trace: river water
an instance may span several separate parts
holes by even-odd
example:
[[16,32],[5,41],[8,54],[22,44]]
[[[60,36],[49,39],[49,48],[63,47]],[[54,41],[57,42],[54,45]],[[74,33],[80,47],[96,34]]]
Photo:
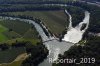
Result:
[[[62,54],[70,48],[70,47],[74,45],[74,43],[78,43],[82,38],[82,36],[88,27],[89,23],[90,14],[87,10],[85,13],[85,19],[84,17],[83,22],[80,22],[74,29],[72,26],[72,18],[70,14],[69,14],[67,10],[64,11],[68,14],[69,18],[69,25],[68,30],[63,39],[61,39],[67,42],[62,42],[64,41],[60,42],[56,40],[51,41],[44,44],[48,47],[49,51],[49,54],[47,58],[48,59],[43,60],[45,61],[43,62],[38,66],[52,66],[52,63],[50,63],[50,59],[54,59],[52,60],[55,61],[58,59],[58,55],[60,54],[64,55]],[[83,30],[81,30],[82,24],[84,24],[85,22],[86,26]]]
[[[11,17],[0,17],[0,18],[4,19],[17,20],[18,20],[30,23],[34,25],[39,34],[42,38],[43,43],[45,41],[47,41],[49,42],[45,42],[44,44],[47,48],[49,50],[49,54],[45,60],[41,63],[40,62],[39,66],[52,66],[52,63],[49,62],[49,59],[52,59],[52,61],[56,61],[58,59],[58,55],[61,54],[63,55],[65,51],[67,51],[70,47],[74,45],[74,43],[79,42],[81,39],[83,34],[88,27],[89,23],[89,12],[86,11],[85,13],[85,17],[83,21],[83,22],[79,23],[74,29],[72,26],[72,20],[71,22],[72,18],[71,16],[67,11],[66,9],[65,11],[68,15],[70,18],[69,19],[70,23],[69,26],[68,31],[65,35],[63,39],[65,41],[60,42],[56,39],[59,39],[51,36],[49,37],[48,38],[42,28],[39,24],[34,22],[34,21],[28,19],[24,19]],[[86,22],[87,25],[85,29],[81,31],[80,28],[84,22],[85,24]],[[78,38],[75,38],[73,37],[77,37],[78,35]],[[49,41],[47,40],[51,40],[53,41]]]
[[[85,11],[85,17],[82,22],[81,22],[74,28],[72,25],[72,19],[71,15],[67,12],[67,10],[64,11],[69,15],[69,19],[70,23],[68,29],[68,30],[63,39],[61,40],[68,41],[73,43],[77,43],[81,40],[84,33],[87,29],[89,25],[90,13],[87,11]],[[84,24],[86,24],[86,27],[85,28],[81,30],[81,29]]]

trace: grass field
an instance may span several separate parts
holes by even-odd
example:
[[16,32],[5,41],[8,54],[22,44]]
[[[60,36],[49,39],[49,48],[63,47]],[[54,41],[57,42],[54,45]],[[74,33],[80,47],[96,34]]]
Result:
[[55,34],[60,34],[65,28],[68,24],[68,22],[69,24],[68,19],[66,15],[63,10],[59,10],[61,11],[32,11],[18,12],[8,12],[8,14],[13,15],[20,15],[33,16],[34,18],[38,18],[42,20],[42,23],[43,21],[45,25],[48,26],[51,31]]
[[2,33],[4,32],[8,29],[7,28],[1,25],[0,26],[0,42],[3,41],[7,40],[8,38]]
[[16,57],[16,59],[9,63],[4,63],[6,64],[2,63],[4,64],[0,64],[0,66],[21,66],[22,62],[27,58],[30,56],[26,53],[23,53],[19,55]]
[[[24,48],[22,47],[21,48],[16,48],[15,50],[10,50],[12,52],[12,51],[15,51],[16,52],[17,51],[17,53],[20,53],[14,56],[16,56],[16,59],[14,58],[15,59],[8,63],[1,63],[0,66],[21,66],[22,63],[27,57],[25,56],[26,53],[25,52]],[[4,51],[6,53],[7,52],[9,54],[7,51],[9,50],[6,51]],[[13,52],[14,54],[13,55],[16,54],[16,53]],[[16,50],[16,49],[18,49],[18,50]],[[20,50],[20,52],[18,52]],[[9,57],[8,55],[7,57]],[[16,51],[15,51],[16,50]],[[4,56],[5,56],[5,55]],[[18,55],[18,56],[17,55]],[[7,60],[7,59],[6,59]],[[8,59],[9,60],[9,59]],[[11,59],[10,60],[11,60]]]
[[24,60],[19,60],[21,61],[17,61],[10,64],[4,64],[0,65],[1,66],[21,66],[21,65],[23,61]]
[[15,39],[8,40],[4,42],[1,43],[6,43],[10,45],[14,44],[15,43],[17,42],[15,41],[21,42],[25,42],[29,41],[34,45],[36,45],[38,41],[39,42],[41,41],[39,39],[35,39],[25,38],[17,38]]
[[23,47],[19,47],[17,48],[12,48],[7,50],[1,51],[0,52],[0,63],[9,63],[13,61],[13,59],[14,61],[16,57],[21,54],[26,52],[26,49]]
[[22,21],[16,20],[4,20],[0,22],[0,24],[1,24],[9,29],[11,29],[17,33],[21,35],[23,35],[31,26],[31,25],[26,23]]
[[21,65],[23,61],[24,60],[19,60],[21,61],[17,61],[10,64],[4,64],[0,65],[1,66],[21,66]]
[[[0,42],[5,42],[3,41],[7,40],[11,41],[9,40],[13,41],[10,39],[22,38],[27,39],[31,39],[29,40],[33,39],[37,39],[38,38],[37,35],[38,37],[38,32],[34,29],[36,28],[32,28],[31,29],[32,25],[18,20],[1,20],[0,23]],[[10,30],[11,30],[11,31],[10,32]]]

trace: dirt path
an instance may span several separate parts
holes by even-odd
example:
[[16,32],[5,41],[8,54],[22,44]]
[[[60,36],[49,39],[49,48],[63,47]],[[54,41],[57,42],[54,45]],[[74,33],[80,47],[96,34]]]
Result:
[[22,53],[24,54],[19,54],[21,55],[17,56],[15,60],[10,63],[1,63],[0,66],[4,66],[10,64],[11,64],[17,61],[24,60],[30,56],[32,54]]

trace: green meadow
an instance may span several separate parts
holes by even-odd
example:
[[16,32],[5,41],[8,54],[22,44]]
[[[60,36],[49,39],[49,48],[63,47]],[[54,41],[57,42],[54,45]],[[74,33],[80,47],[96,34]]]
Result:
[[31,40],[35,39],[39,38],[38,37],[37,38],[38,34],[36,30],[34,29],[36,28],[32,28],[32,25],[24,22],[23,21],[15,20],[1,20],[0,23],[0,42],[3,42],[7,41],[5,42],[12,41],[14,39],[20,38],[23,39],[21,38]]
[[7,28],[3,26],[0,24],[0,42],[3,41],[7,40],[8,39],[4,34],[3,32],[7,31]]

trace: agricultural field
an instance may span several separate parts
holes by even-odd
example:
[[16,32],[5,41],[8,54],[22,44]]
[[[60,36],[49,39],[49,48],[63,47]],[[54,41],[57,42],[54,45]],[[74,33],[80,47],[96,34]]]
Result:
[[1,25],[0,26],[0,41],[4,41],[8,39],[3,33],[4,32],[8,29],[7,28]]
[[31,39],[37,39],[38,37],[37,38],[38,34],[36,30],[34,29],[36,28],[32,28],[32,25],[21,21],[15,20],[1,20],[0,23],[0,42],[5,41],[3,40],[7,40],[11,41],[9,40],[18,38]]
[[25,33],[30,27],[31,29],[31,25],[18,20],[4,20],[0,22],[0,24],[1,24],[6,27],[10,30],[15,32],[21,35]]
[[[60,34],[61,34],[61,33],[67,26],[69,22],[68,21],[68,17],[64,12],[64,10],[60,10],[56,11],[32,11],[18,12],[8,12],[4,14],[14,15],[18,15],[16,16],[20,15],[31,16],[34,18],[38,18],[38,19],[42,20],[42,23],[43,21],[45,25],[48,26],[49,30],[55,34],[58,34],[56,35]],[[59,29],[58,30],[58,28],[59,28]]]
[[[37,42],[40,42],[40,39],[38,39],[38,33],[35,28],[34,28],[32,24],[29,24],[22,21],[16,20],[4,20],[0,19],[0,66],[21,66],[21,65],[24,60],[13,61],[17,58],[16,57],[23,53],[26,53],[26,49],[23,45],[23,47],[13,47],[16,43],[17,45],[17,41],[19,43],[30,42],[33,46],[37,44]],[[7,46],[10,48],[8,48],[4,45],[7,44]],[[6,48],[4,49],[4,51],[2,47]],[[6,64],[1,64],[3,63],[8,63]]]
[[22,62],[24,61],[22,60],[18,61],[16,61],[10,64],[4,64],[0,65],[1,66],[21,66]]

